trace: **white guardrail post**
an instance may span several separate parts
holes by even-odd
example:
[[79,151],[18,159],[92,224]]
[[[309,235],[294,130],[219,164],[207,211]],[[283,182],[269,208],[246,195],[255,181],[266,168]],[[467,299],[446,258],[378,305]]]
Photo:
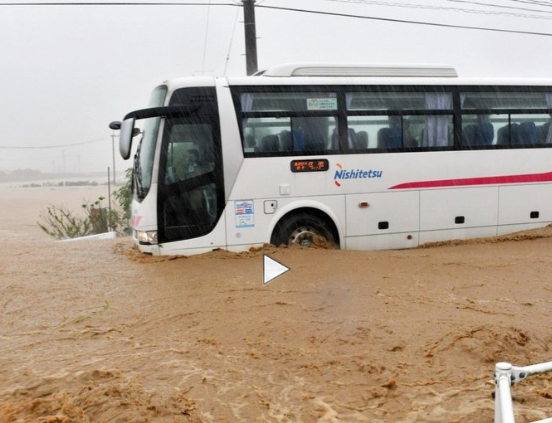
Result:
[[511,380],[512,370],[512,365],[509,363],[501,362],[496,364],[495,369],[495,423],[515,423],[511,393],[510,387],[513,384]]
[[[498,362],[495,367],[495,423],[515,423],[511,392],[511,388],[514,384],[523,380],[529,376],[537,374],[546,373],[552,371],[552,362],[543,363],[539,364],[522,367],[517,367],[505,362]],[[552,423],[552,417],[546,419],[537,421],[532,423]]]

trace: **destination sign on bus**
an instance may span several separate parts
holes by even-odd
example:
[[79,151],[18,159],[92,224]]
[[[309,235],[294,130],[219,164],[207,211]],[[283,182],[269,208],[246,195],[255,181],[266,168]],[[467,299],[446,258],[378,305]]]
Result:
[[291,170],[293,173],[308,172],[312,172],[329,171],[329,163],[327,159],[309,159],[307,160],[291,160]]
[[311,111],[314,110],[337,110],[338,105],[337,98],[312,98],[307,100],[307,110]]

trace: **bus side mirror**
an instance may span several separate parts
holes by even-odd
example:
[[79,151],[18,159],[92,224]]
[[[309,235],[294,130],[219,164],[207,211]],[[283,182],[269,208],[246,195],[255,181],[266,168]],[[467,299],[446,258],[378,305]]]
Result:
[[132,144],[132,139],[135,134],[134,126],[135,120],[134,118],[129,118],[124,120],[120,126],[120,138],[119,147],[120,153],[123,159],[126,160],[130,157],[130,155]]

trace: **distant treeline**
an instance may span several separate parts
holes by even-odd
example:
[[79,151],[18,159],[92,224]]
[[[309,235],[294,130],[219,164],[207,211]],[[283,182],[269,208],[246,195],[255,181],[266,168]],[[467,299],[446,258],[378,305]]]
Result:
[[19,169],[11,172],[0,171],[0,182],[9,182],[31,180],[44,179],[44,175],[40,171],[32,169]]
[[[60,186],[58,187],[69,186],[96,186],[101,184],[95,181],[62,181],[54,183],[50,182],[38,183],[33,183],[21,185],[21,187],[26,188],[51,187],[53,187]],[[106,185],[105,183],[102,185]]]
[[[78,181],[77,178],[87,178],[89,177],[95,180],[107,179],[107,173],[99,172],[93,172],[84,174],[80,173],[42,173],[41,171],[27,168],[28,169],[19,169],[12,171],[0,171],[0,183],[21,182],[28,182],[28,186],[38,187],[41,186],[75,186],[98,185],[100,184],[98,182],[86,181]],[[41,181],[54,181],[52,182],[43,182]],[[72,182],[68,180],[72,178]]]

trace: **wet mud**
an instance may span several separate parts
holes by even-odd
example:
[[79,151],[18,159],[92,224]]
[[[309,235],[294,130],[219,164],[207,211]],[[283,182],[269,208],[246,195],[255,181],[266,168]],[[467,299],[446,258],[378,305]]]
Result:
[[[185,258],[143,256],[125,239],[61,243],[46,237],[35,223],[44,203],[78,205],[83,197],[93,198],[93,192],[42,189],[32,193],[15,190],[1,190],[0,232],[5,246],[0,263],[0,422],[374,422],[489,422],[494,420],[493,373],[497,360],[526,365],[552,360],[552,286],[550,272],[552,265],[550,228],[493,241],[456,243],[402,251],[370,252],[266,247],[240,254],[217,251],[205,255]],[[513,386],[516,422],[528,422],[552,416],[552,375],[540,375]],[[265,287],[262,283],[262,254],[266,254],[292,269]]]

